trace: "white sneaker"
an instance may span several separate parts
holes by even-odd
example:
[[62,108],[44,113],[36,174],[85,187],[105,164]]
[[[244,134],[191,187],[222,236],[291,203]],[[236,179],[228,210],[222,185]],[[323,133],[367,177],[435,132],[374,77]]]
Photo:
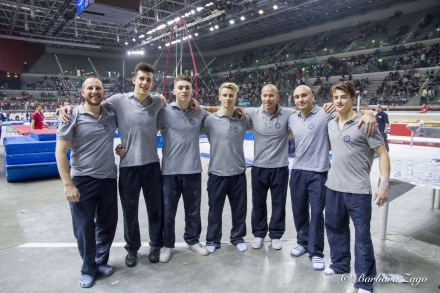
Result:
[[324,272],[326,275],[334,275],[335,273],[335,271],[334,271],[329,267],[325,269]]
[[171,258],[172,252],[172,248],[162,247],[164,248],[161,248],[159,260],[160,262],[164,263],[168,262]]
[[248,248],[246,243],[240,243],[236,245],[237,249],[242,252],[246,251],[247,249]]
[[371,293],[371,291],[367,291],[367,290],[360,288],[358,289],[358,293]]
[[282,244],[280,239],[271,239],[272,247],[273,249],[278,250],[282,249]]
[[313,256],[312,259],[312,266],[314,270],[324,270],[325,268],[325,263],[323,259],[321,257]]
[[216,249],[216,247],[211,245],[207,245],[206,248],[209,252],[210,253],[214,253]]
[[303,246],[299,245],[295,246],[297,247],[292,248],[291,253],[290,253],[292,257],[298,257],[303,255],[306,251],[306,250]]
[[253,240],[252,247],[255,249],[259,249],[263,246],[263,242],[264,238],[256,237],[255,236],[254,242]]
[[193,245],[186,244],[188,249],[193,251],[202,256],[203,256],[209,255],[209,252],[205,246],[203,246],[200,242]]

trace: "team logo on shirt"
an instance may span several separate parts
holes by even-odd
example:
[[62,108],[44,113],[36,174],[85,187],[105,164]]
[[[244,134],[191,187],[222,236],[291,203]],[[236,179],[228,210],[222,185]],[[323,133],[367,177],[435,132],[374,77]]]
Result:
[[345,142],[348,142],[346,143],[350,142],[351,139],[349,135],[345,135],[347,136],[343,136],[345,137],[343,138]]
[[110,130],[110,126],[109,125],[105,125],[104,128],[104,130],[109,131]]
[[148,113],[150,116],[154,116],[154,111],[153,110],[149,110]]
[[195,120],[194,119],[190,119],[189,122],[191,125],[195,125]]
[[239,129],[236,127],[234,127],[234,132],[237,133],[239,132]]
[[313,129],[314,127],[314,125],[315,124],[311,123],[308,125],[308,129]]
[[277,122],[275,125],[275,128],[278,129],[281,127],[281,124]]

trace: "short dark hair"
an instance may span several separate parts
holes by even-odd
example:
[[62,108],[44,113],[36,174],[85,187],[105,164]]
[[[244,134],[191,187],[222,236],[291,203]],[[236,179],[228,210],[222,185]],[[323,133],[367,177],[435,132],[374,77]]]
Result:
[[134,69],[134,75],[132,76],[136,77],[138,71],[144,71],[142,72],[153,73],[154,75],[155,71],[154,69],[151,65],[144,62],[141,62],[136,65]]
[[356,97],[356,90],[353,83],[349,81],[345,81],[340,83],[339,83],[331,87],[331,91],[332,97],[336,90],[340,90],[350,95],[350,97]]
[[191,84],[192,84],[192,80],[190,76],[182,74],[178,76],[177,76],[174,81],[174,85],[176,85],[178,81],[187,81]]

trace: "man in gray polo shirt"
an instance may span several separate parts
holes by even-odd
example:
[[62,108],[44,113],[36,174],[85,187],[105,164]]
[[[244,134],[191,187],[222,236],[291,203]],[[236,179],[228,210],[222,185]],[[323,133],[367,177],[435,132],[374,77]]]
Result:
[[206,247],[210,253],[221,247],[222,229],[222,213],[227,195],[231,206],[232,220],[232,226],[230,238],[231,243],[236,246],[239,251],[246,251],[247,247],[243,238],[246,234],[247,192],[246,173],[245,175],[246,167],[243,148],[244,136],[246,131],[250,125],[250,119],[247,115],[242,120],[236,111],[234,105],[237,98],[238,86],[234,83],[223,83],[219,89],[219,99],[221,103],[220,109],[216,113],[206,116],[202,125],[202,132],[206,134],[210,143],[210,157],[207,187],[209,203],[208,225],[206,239]]
[[[293,113],[293,110],[284,108],[278,104],[279,96],[277,88],[271,84],[267,84],[262,88],[261,93],[262,106],[258,108],[246,108],[246,114],[250,117],[254,131],[254,159],[251,173],[252,187],[252,232],[255,237],[252,247],[258,249],[262,247],[264,239],[268,231],[271,239],[272,248],[278,250],[282,248],[281,239],[285,230],[285,209],[288,179],[288,144],[287,137],[288,129],[287,125],[289,116]],[[272,212],[269,227],[267,221],[267,193],[270,188],[272,201]]]
[[[330,167],[327,127],[329,121],[336,116],[332,113],[325,113],[324,109],[313,105],[314,95],[308,86],[301,85],[294,90],[294,101],[298,111],[289,117],[289,127],[294,135],[293,139],[295,151],[290,179],[290,189],[293,215],[297,236],[297,245],[291,251],[291,256],[298,257],[302,255],[307,251],[312,261],[312,267],[316,270],[322,270],[326,267],[323,260],[324,238],[324,218],[323,213],[325,205],[325,200],[327,173]],[[367,124],[365,128],[370,135],[375,132],[376,121],[372,112],[366,112],[357,127],[363,123]],[[309,214],[309,207],[312,213]]]
[[371,203],[372,199],[370,177],[370,173],[375,151],[379,155],[380,185],[373,198],[377,205],[382,204],[387,201],[389,184],[390,164],[388,155],[381,135],[378,131],[370,137],[357,130],[356,125],[360,118],[360,114],[356,114],[351,108],[356,98],[354,85],[350,82],[342,82],[332,87],[333,102],[339,115],[337,119],[329,122],[328,127],[328,132],[332,150],[332,165],[328,174],[325,213],[325,225],[330,248],[331,265],[325,270],[325,274],[342,274],[349,273],[351,256],[350,249],[350,217],[353,222],[355,230],[355,268],[356,278],[354,286],[362,293],[374,291],[372,281],[376,275],[376,270],[374,254],[370,231],[370,225],[372,208]]
[[138,217],[140,191],[142,188],[147,210],[150,241],[150,248],[149,261],[155,263],[159,261],[160,250],[163,245],[162,225],[163,221],[162,179],[156,144],[156,126],[158,114],[163,106],[162,99],[158,96],[150,95],[150,91],[154,84],[154,68],[145,63],[140,63],[135,66],[132,82],[135,86],[134,93],[118,94],[111,97],[104,102],[103,106],[114,111],[117,115],[121,139],[121,148],[127,151],[121,158],[119,168],[119,192],[124,218],[124,238],[126,242],[125,248],[128,253],[124,262],[129,268],[137,264],[137,252],[141,246],[141,241]]
[[[78,249],[83,260],[79,282],[80,286],[86,288],[93,286],[96,272],[109,277],[113,272],[113,268],[107,264],[111,247],[115,234],[118,219],[117,196],[117,168],[114,161],[113,146],[113,139],[114,133],[117,128],[117,120],[114,112],[104,108],[100,105],[104,95],[104,90],[101,81],[95,77],[87,77],[83,83],[81,94],[86,100],[85,104],[78,106],[72,113],[70,122],[60,125],[57,132],[56,157],[59,172],[64,185],[64,192],[70,205],[74,234],[77,240]],[[70,147],[71,155],[70,171],[66,153]]]
[[195,110],[190,108],[192,89],[192,81],[190,77],[185,75],[179,75],[174,81],[173,93],[176,97],[176,101],[163,108],[158,117],[157,123],[162,135],[164,143],[162,150],[162,171],[164,210],[164,244],[160,256],[160,262],[169,262],[175,243],[175,218],[179,201],[182,194],[185,211],[185,228],[184,239],[187,244],[187,248],[203,256],[209,254],[208,250],[199,242],[201,231],[200,204],[201,200],[201,175],[202,169],[200,157],[199,137],[201,124],[207,113],[204,109]]

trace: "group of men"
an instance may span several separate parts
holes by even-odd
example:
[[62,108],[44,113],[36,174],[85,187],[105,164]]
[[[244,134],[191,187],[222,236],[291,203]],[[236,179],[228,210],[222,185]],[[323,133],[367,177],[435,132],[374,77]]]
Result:
[[[104,90],[100,80],[91,76],[84,81],[81,93],[86,103],[73,110],[68,122],[60,126],[57,136],[57,161],[71,210],[75,237],[83,260],[80,281],[82,287],[92,287],[96,273],[111,275],[114,269],[107,264],[111,243],[114,237],[117,219],[116,172],[112,150],[113,132],[118,126],[121,136],[121,144],[114,150],[121,157],[119,172],[119,194],[123,211],[125,247],[127,254],[125,262],[129,268],[137,264],[137,252],[141,246],[138,216],[139,193],[142,188],[148,213],[150,244],[149,260],[153,263],[169,261],[175,244],[175,219],[179,198],[183,198],[185,214],[184,238],[188,248],[200,255],[207,255],[221,247],[222,229],[222,212],[227,195],[231,206],[232,218],[231,242],[240,251],[248,250],[245,242],[247,205],[246,172],[243,145],[245,131],[252,128],[254,132],[254,159],[251,173],[252,199],[252,233],[255,237],[251,247],[258,249],[263,246],[264,239],[269,233],[272,249],[282,249],[281,239],[285,231],[285,208],[289,178],[288,161],[288,130],[294,134],[295,155],[290,180],[292,206],[298,242],[291,252],[292,257],[298,257],[308,252],[315,270],[324,270],[324,206],[326,210],[325,224],[329,241],[332,264],[324,271],[329,274],[350,272],[350,248],[349,215],[354,220],[356,234],[355,271],[368,277],[376,274],[369,224],[371,217],[371,186],[369,177],[374,151],[378,152],[381,174],[381,184],[374,197],[378,205],[387,200],[389,162],[382,137],[375,129],[376,119],[368,113],[362,116],[353,112],[352,107],[355,97],[355,89],[349,81],[339,84],[333,88],[334,105],[339,116],[325,113],[323,109],[313,105],[314,95],[308,86],[301,85],[295,89],[294,96],[297,111],[281,107],[277,102],[279,98],[277,87],[268,83],[261,90],[262,107],[248,108],[241,115],[234,106],[239,88],[233,83],[223,83],[219,89],[220,106],[213,115],[192,103],[192,79],[182,74],[175,79],[173,92],[177,101],[164,106],[161,97],[149,94],[153,84],[154,69],[144,62],[135,67],[133,81],[135,88],[133,93],[115,95],[103,102]],[[201,225],[200,211],[201,193],[201,165],[199,143],[199,133],[206,133],[211,147],[207,187],[209,203],[208,224],[205,247],[200,243]],[[161,130],[163,141],[161,169],[156,147],[156,130]],[[372,283],[358,281],[355,286],[367,292],[372,290]],[[267,205],[267,193],[271,190],[272,214],[268,224]],[[70,175],[65,151],[70,147],[72,151]],[[330,169],[329,154],[329,139],[333,148],[333,165]]]

